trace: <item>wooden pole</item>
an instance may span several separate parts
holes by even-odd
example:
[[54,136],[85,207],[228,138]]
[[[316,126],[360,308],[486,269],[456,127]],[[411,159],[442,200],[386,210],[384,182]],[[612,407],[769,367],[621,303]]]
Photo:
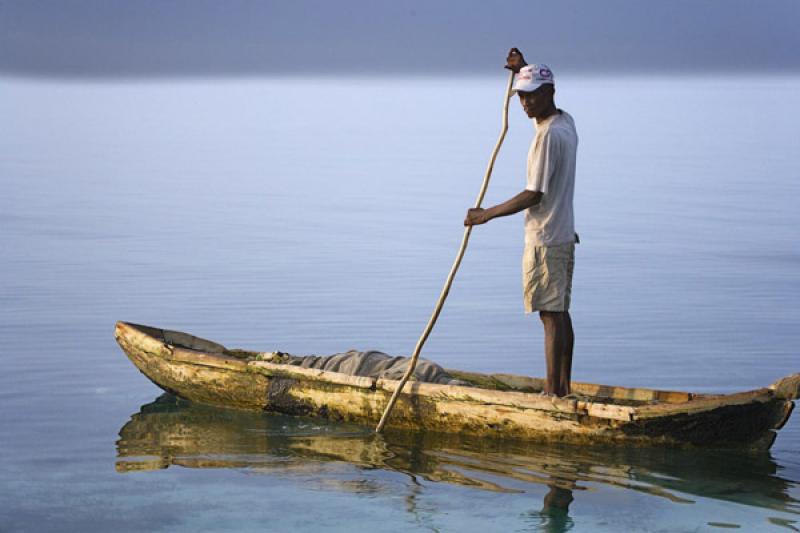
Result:
[[[471,232],[473,226],[466,226],[460,247],[430,319],[416,345],[411,357],[409,365],[398,386],[393,393],[387,406],[376,428],[376,432],[381,432],[398,397],[409,378],[413,373],[422,348],[432,330],[441,311],[465,252]],[[502,129],[491,155],[479,194],[475,203],[476,208],[480,207],[486,193],[496,157],[503,142],[508,128],[508,110],[514,73],[510,72],[505,92],[502,121]]]

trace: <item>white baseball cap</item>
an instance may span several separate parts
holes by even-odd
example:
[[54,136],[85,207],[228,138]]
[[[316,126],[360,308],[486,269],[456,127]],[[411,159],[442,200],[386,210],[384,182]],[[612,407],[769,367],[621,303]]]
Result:
[[515,94],[519,91],[526,92],[532,92],[544,84],[549,84],[554,85],[554,80],[553,73],[547,65],[543,64],[532,64],[521,68],[515,77],[512,93]]

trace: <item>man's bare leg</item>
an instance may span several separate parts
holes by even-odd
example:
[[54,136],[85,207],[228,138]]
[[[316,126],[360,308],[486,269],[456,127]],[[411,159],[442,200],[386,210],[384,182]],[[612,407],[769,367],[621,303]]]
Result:
[[561,396],[568,394],[569,387],[564,388],[562,376],[563,361],[567,346],[567,331],[564,312],[558,312],[540,311],[540,318],[544,327],[545,354],[547,370],[547,377],[545,389],[546,393]]
[[560,377],[560,388],[564,395],[570,394],[571,390],[571,371],[574,343],[574,333],[572,325],[571,317],[568,311],[563,313],[563,318],[565,329],[565,343],[563,355],[560,361],[561,366]]

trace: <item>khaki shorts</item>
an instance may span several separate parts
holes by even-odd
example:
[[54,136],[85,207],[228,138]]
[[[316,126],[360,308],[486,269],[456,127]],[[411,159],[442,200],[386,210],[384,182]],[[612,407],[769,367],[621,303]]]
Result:
[[554,246],[526,246],[523,257],[522,265],[524,305],[526,313],[541,311],[561,312],[569,310],[574,266],[575,243],[568,243]]

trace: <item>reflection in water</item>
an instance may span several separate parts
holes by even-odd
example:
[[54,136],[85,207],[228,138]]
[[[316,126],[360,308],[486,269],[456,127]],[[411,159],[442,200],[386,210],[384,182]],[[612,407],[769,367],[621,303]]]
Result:
[[543,507],[540,515],[544,518],[541,528],[545,531],[554,532],[566,531],[571,529],[572,523],[568,515],[569,505],[574,499],[572,490],[565,488],[556,483],[550,485],[550,491],[545,495]]
[[417,514],[420,479],[498,492],[527,492],[533,484],[549,486],[540,512],[529,515],[545,531],[567,531],[572,525],[568,512],[575,495],[601,484],[645,493],[680,504],[694,503],[693,496],[729,501],[799,515],[800,503],[789,494],[795,483],[776,475],[777,466],[769,454],[751,455],[695,450],[592,448],[462,438],[457,435],[439,435],[405,432],[388,432],[383,436],[374,434],[370,428],[314,420],[218,408],[191,403],[166,394],[146,405],[122,427],[117,445],[117,470],[121,472],[161,469],[176,465],[193,468],[247,468],[249,473],[278,472],[295,475],[312,474],[319,488],[368,493],[388,490],[377,482],[345,476],[348,469],[381,469],[406,474],[411,481],[407,509],[424,522],[424,513]]

